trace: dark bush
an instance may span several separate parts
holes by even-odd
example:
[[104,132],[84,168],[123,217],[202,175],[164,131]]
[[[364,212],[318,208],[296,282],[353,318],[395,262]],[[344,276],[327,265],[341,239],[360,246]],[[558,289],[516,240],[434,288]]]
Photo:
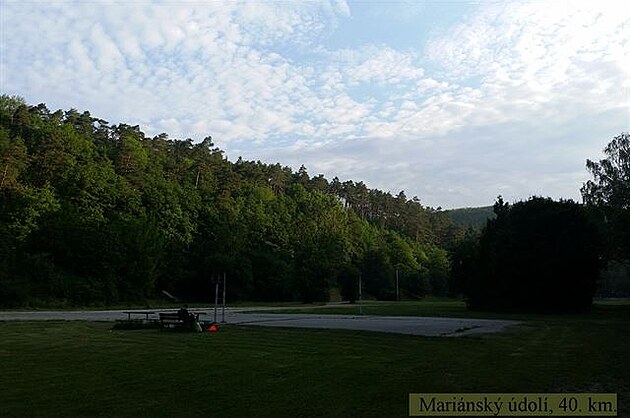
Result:
[[473,268],[463,282],[470,309],[516,310],[521,311],[575,311],[587,308],[591,305],[601,264],[600,255],[600,240],[596,226],[590,219],[584,207],[571,201],[557,201],[537,197],[510,206],[499,200],[494,207],[498,218],[488,221],[480,239],[476,263],[469,263]]

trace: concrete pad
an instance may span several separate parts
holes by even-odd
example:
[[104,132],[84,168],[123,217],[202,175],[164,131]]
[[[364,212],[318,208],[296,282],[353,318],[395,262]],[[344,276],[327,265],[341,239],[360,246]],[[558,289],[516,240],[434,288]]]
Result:
[[517,325],[519,321],[459,318],[392,316],[361,316],[345,315],[257,314],[234,314],[231,323],[261,326],[338,329],[346,329],[429,336],[459,336],[475,334],[499,332],[510,326]]

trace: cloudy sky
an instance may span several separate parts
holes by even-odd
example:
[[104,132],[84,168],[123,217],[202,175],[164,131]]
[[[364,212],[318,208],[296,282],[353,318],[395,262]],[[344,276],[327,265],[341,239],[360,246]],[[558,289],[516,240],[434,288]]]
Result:
[[0,86],[3,94],[18,94],[34,105],[44,101],[52,110],[76,108],[115,123],[139,124],[148,135],[166,132],[171,138],[199,140],[210,134],[231,160],[242,158],[281,163],[297,169],[303,163],[310,173],[367,182],[368,186],[419,197],[425,205],[447,208],[488,205],[501,193],[508,202],[534,195],[579,199],[579,187],[588,177],[584,160],[601,158],[601,150],[612,137],[630,129],[630,7],[622,1],[553,1],[511,2],[434,0],[430,1],[160,1],[0,1]]

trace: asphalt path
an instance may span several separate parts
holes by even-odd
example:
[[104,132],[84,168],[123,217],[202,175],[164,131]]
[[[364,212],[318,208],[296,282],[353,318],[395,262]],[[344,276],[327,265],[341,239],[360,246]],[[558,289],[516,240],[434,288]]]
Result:
[[[254,326],[340,329],[372,331],[427,336],[458,336],[500,332],[511,326],[518,325],[519,321],[486,319],[399,316],[337,315],[297,314],[249,313],[248,310],[261,310],[258,308],[227,308],[225,314],[226,323],[230,324]],[[144,318],[143,310],[115,310],[91,311],[8,311],[0,312],[0,321],[26,320],[31,321],[61,320],[66,321],[78,320],[93,321],[112,321],[125,319],[129,316],[126,312],[135,312],[134,318]],[[205,321],[211,321],[215,318],[213,308],[206,309],[191,309],[192,312],[206,312],[199,318]],[[158,319],[158,312],[177,311],[160,309],[149,315],[149,319]],[[220,308],[217,319],[221,320]]]

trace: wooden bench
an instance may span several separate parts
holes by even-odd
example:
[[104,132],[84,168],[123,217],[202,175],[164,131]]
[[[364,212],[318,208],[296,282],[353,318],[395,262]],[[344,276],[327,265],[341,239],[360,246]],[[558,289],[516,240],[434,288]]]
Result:
[[170,312],[166,313],[159,313],[160,329],[171,328],[182,328],[191,326],[191,322],[186,322],[180,318],[177,312]]
[[[160,329],[162,330],[167,328],[192,329],[192,322],[182,320],[177,312],[159,312]],[[206,313],[204,312],[189,312],[194,315],[197,322],[199,322],[199,315]]]

